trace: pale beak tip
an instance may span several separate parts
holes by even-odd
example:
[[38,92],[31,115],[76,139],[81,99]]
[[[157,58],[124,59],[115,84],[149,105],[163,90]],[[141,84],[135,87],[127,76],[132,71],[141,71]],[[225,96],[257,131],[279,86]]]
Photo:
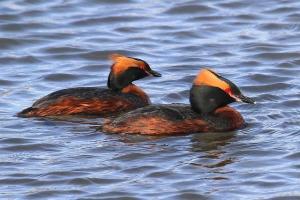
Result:
[[256,104],[256,101],[253,99],[249,97],[247,97],[243,95],[241,95],[233,97],[237,100],[235,101],[247,103],[250,104]]

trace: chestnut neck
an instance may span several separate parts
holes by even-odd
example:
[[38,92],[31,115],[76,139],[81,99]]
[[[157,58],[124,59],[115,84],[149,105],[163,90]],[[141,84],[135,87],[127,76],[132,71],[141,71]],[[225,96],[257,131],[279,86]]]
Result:
[[141,98],[146,104],[150,104],[151,102],[147,94],[139,87],[133,84],[129,84],[128,86],[124,87],[121,91],[122,93],[126,93],[133,94]]

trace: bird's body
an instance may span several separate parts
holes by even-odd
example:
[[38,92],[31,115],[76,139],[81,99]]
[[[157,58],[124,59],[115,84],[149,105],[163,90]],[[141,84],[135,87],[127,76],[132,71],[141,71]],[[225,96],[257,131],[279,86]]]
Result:
[[197,113],[191,109],[190,105],[178,104],[170,104],[168,105],[151,105],[131,111],[111,120],[106,120],[103,126],[103,131],[113,133],[143,134],[148,135],[174,135],[192,133],[213,131],[211,132],[229,131],[234,130],[243,126],[244,120],[240,113],[228,106],[217,109],[213,114],[201,114]]
[[214,131],[212,132],[229,131],[241,128],[244,124],[244,120],[240,113],[233,108],[226,105],[236,101],[242,101],[248,103],[255,103],[252,99],[243,95],[235,84],[212,71],[207,69],[204,69],[197,75],[190,91],[190,105],[175,104],[163,105],[150,105],[121,115],[113,119],[106,120],[102,128],[104,132],[117,133],[126,133],[152,135],[173,135],[200,132],[205,132]]
[[38,100],[30,107],[18,113],[19,116],[24,117],[33,117],[37,116],[41,117],[50,116],[73,115],[95,115],[103,117],[107,116],[111,116],[145,106],[150,104],[150,99],[146,96],[139,95],[135,93],[124,93],[111,90],[112,89],[97,87],[79,87],[77,88],[70,88],[57,91],[50,94]]
[[30,107],[25,109],[17,115],[21,117],[39,117],[54,116],[77,115],[113,116],[119,113],[131,110],[148,105],[150,104],[150,100],[146,93],[141,88],[131,83],[134,81],[150,75],[155,76],[162,76],[157,72],[153,71],[147,63],[140,59],[123,56],[124,55],[115,54],[110,57],[114,61],[107,81],[107,88],[95,87],[80,87],[63,89],[49,94],[39,99]]

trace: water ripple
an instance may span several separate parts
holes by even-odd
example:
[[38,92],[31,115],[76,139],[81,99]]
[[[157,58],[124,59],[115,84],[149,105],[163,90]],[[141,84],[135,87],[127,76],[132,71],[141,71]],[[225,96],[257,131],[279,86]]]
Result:
[[[0,191],[2,199],[246,199],[300,199],[299,172],[300,167],[299,136],[300,92],[299,81],[300,69],[299,36],[300,2],[290,0],[274,1],[242,1],[238,0],[218,1],[180,1],[92,0],[88,1],[78,0],[67,1],[3,0],[0,4],[0,98],[0,171]],[[197,134],[175,137],[154,137],[106,134],[97,131],[104,120],[95,118],[65,117],[49,119],[29,119],[17,118],[15,114],[42,96],[59,89],[80,86],[105,86],[111,62],[107,59],[108,55],[116,52],[143,59],[163,75],[160,79],[150,78],[134,82],[147,92],[154,103],[188,103],[189,90],[192,80],[201,67],[210,67],[239,85],[244,93],[257,101],[256,106],[236,103],[231,105],[241,112],[247,123],[245,128],[233,132]]]

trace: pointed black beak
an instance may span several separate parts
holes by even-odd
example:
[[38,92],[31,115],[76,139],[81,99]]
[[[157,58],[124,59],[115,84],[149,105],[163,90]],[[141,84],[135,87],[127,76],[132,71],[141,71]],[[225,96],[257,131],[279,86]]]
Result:
[[256,104],[256,103],[252,98],[248,97],[245,96],[241,94],[241,95],[234,96],[236,97],[234,98],[238,101],[251,104]]
[[155,77],[160,77],[163,76],[159,73],[155,71],[150,69],[148,72],[149,74]]

